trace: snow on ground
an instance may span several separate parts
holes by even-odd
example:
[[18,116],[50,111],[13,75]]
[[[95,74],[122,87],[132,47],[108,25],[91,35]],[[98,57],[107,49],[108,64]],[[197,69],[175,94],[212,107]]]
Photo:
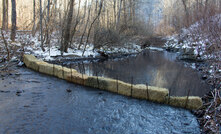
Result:
[[[26,47],[26,50],[29,50],[25,53],[29,54],[31,53],[43,59],[44,60],[48,61],[49,60],[54,60],[57,56],[61,56],[61,51],[59,50],[60,48],[59,46],[45,47],[45,51],[42,51],[41,47],[35,46],[33,47],[30,46]],[[83,52],[83,49],[79,50],[73,49],[74,48],[69,48],[67,53],[65,52],[64,51],[63,56],[69,56],[84,57],[95,57],[99,55],[97,52],[98,51],[93,51],[93,45],[88,45],[88,46],[83,56],[82,56]]]
[[174,35],[167,38],[168,41],[166,42],[165,47],[166,49],[176,51],[183,53],[185,53],[185,50],[187,50],[191,48],[194,49],[193,54],[197,57],[199,57],[205,60],[211,59],[215,59],[221,61],[221,41],[220,37],[221,31],[221,14],[219,15],[213,16],[209,18],[206,20],[202,20],[192,25],[188,28],[184,28],[182,29],[180,34],[178,35]]
[[[205,61],[205,65],[196,66],[196,64],[194,63],[187,63],[187,66],[191,67],[191,68],[199,70],[204,75],[202,79],[206,79],[207,83],[214,87],[215,87],[220,90],[221,82],[221,40],[220,38],[221,34],[221,14],[219,15],[213,16],[207,19],[208,20],[203,20],[195,23],[188,28],[184,28],[182,29],[180,34],[175,35],[168,37],[167,38],[168,41],[166,42],[164,47],[168,50],[176,52],[179,52],[181,57],[184,55],[186,59],[192,59],[197,60],[197,58],[200,58]],[[204,67],[199,67],[202,66]]]
[[[67,53],[65,53],[64,51],[63,56],[69,57],[67,56],[85,57],[84,58],[90,57],[94,57],[94,58],[100,55],[98,52],[99,51],[101,51],[107,54],[120,53],[137,53],[141,51],[141,50],[140,46],[134,44],[130,46],[118,47],[103,47],[98,50],[99,49],[95,49],[94,51],[94,45],[92,44],[88,44],[84,53],[83,55],[84,46],[82,46],[79,50],[75,48],[77,48],[79,44],[75,44],[77,43],[73,44],[71,48],[69,48]],[[49,47],[45,47],[45,48],[46,51],[44,53],[39,45],[36,46],[36,45],[33,47],[28,46],[26,49],[31,50],[32,53],[36,56],[40,57],[45,60],[54,60],[56,56],[61,56],[61,53],[59,49],[61,47],[57,46],[52,46],[50,49]],[[34,44],[38,44],[37,42]]]
[[[54,33],[50,36],[52,37],[50,43],[50,45],[44,44],[45,51],[42,51],[41,46],[40,38],[38,32],[34,38],[30,33],[26,33],[21,31],[17,33],[16,40],[15,42],[11,42],[10,39],[10,33],[4,33],[7,41],[10,46],[16,46],[19,48],[18,51],[24,50],[25,54],[32,54],[43,60],[49,61],[54,60],[57,58],[55,57],[61,56],[60,45],[59,40],[55,37],[59,37],[60,36],[56,34],[58,33]],[[75,42],[75,43],[72,44],[67,53],[64,52],[63,55],[65,57],[69,57],[67,56],[74,57],[81,57],[85,58],[90,57],[98,57],[100,54],[97,52],[103,52],[108,55],[111,54],[123,54],[138,53],[142,51],[141,47],[140,46],[133,43],[126,43],[122,46],[114,46],[110,47],[104,46],[99,49],[94,49],[94,45],[92,44],[88,44],[85,51],[83,56],[84,45],[81,46],[79,50],[77,49],[79,45],[79,44]],[[0,42],[0,48],[5,51],[4,44],[3,42]]]
[[161,51],[165,51],[164,50],[163,48],[155,47],[148,47],[149,50]]

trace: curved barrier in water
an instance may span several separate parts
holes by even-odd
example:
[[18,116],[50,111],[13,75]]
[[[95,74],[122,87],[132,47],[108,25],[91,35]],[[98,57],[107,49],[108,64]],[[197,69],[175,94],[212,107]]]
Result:
[[50,64],[46,62],[38,60],[35,56],[31,55],[24,55],[23,57],[23,61],[27,67],[41,73],[57,77],[68,81],[77,84],[90,87],[108,91],[122,95],[128,96],[139,99],[143,99],[155,102],[166,104],[177,107],[185,108],[187,109],[194,110],[199,109],[202,105],[202,101],[200,97],[194,96],[189,96],[179,97],[169,96],[169,90],[164,88],[161,88],[150,86],[140,84],[136,85],[131,84],[121,81],[114,79],[100,77],[94,76],[88,76],[84,74],[82,74],[78,72],[74,69],[69,68],[58,65]]

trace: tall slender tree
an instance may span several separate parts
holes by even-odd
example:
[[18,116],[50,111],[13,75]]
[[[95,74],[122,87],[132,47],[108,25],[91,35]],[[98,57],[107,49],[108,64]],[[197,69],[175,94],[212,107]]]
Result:
[[116,28],[118,31],[119,33],[120,25],[121,12],[122,8],[121,10],[122,6],[122,1],[124,0],[120,0],[119,7],[118,16],[117,21]]
[[17,24],[16,19],[16,0],[11,0],[12,8],[11,23],[12,21],[11,34],[11,40],[14,41],[15,41],[16,31],[16,22]]
[[[88,22],[89,24],[91,14],[92,4],[89,6],[87,20],[84,22],[86,22],[83,32],[83,34],[81,36],[80,43],[78,47],[78,49],[80,49],[82,44],[83,44],[83,39],[85,35],[88,25]],[[86,11],[85,13],[85,19],[86,17]],[[91,0],[91,4],[93,1],[94,0]],[[86,10],[86,5],[85,6],[85,12]],[[84,3],[86,4],[88,3]]]
[[70,37],[71,33],[69,32],[71,32],[72,24],[71,25],[72,21],[74,8],[74,1],[76,0],[70,0],[70,4],[69,8],[70,6],[69,10],[66,23],[65,26],[63,34],[64,32],[64,36],[62,38],[61,51],[63,55],[63,52],[67,52],[68,50],[69,44],[71,39]]
[[97,15],[92,22],[89,28],[87,38],[84,49],[82,55],[83,56],[86,50],[87,44],[89,40],[90,35],[92,27],[96,21],[98,18],[99,20],[99,16],[100,17],[103,6],[103,4],[104,0],[101,0],[100,2],[98,14]]
[[2,28],[3,30],[7,30],[8,28],[8,0],[2,0],[2,8],[3,6],[2,13],[2,17],[3,15],[2,22]]
[[32,35],[33,37],[35,33],[34,30],[35,32],[36,22],[36,9],[35,11],[36,6],[36,2],[37,1],[33,0],[33,26],[32,31]]
[[9,4],[8,0],[6,0],[6,30],[8,30],[9,20],[9,16],[8,18],[9,14],[8,16],[9,12],[8,9],[9,11]]
[[189,12],[187,6],[187,4],[188,0],[182,0],[182,1],[184,8],[186,16],[186,24],[185,25],[186,27],[189,26],[189,22],[190,24],[189,19]]
[[46,30],[46,44],[49,44],[50,42],[49,35],[49,31],[50,17],[50,0],[48,0],[47,9],[47,22],[46,27],[47,25]]
[[40,12],[40,29],[41,43],[41,47],[43,51],[45,51],[44,47],[43,44],[44,46],[43,35],[43,20],[42,7],[42,0],[39,0]]

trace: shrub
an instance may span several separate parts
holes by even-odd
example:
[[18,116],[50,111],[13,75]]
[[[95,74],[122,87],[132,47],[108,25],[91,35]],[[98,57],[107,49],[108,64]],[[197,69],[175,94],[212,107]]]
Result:
[[116,31],[109,29],[103,29],[105,28],[95,31],[94,38],[94,48],[98,49],[103,46],[105,46],[116,45],[119,41],[120,43],[120,36]]

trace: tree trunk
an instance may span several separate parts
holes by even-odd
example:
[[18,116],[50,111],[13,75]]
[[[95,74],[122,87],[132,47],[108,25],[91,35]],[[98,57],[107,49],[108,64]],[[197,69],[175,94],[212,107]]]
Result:
[[14,41],[15,41],[16,31],[16,0],[11,0],[12,8],[11,23],[12,21],[11,34],[11,40]]
[[3,6],[2,13],[2,17],[3,15],[2,22],[2,28],[3,30],[7,30],[8,28],[8,0],[2,0],[2,8]]
[[49,36],[49,32],[50,18],[50,0],[48,0],[47,9],[47,22],[46,26],[47,24],[46,33],[46,44],[49,44],[50,42]]
[[114,12],[114,26],[116,26],[117,22],[116,15],[117,17],[116,12],[116,0],[114,0],[113,8]]
[[8,15],[9,11],[8,13],[9,7],[8,0],[6,0],[6,30],[8,30],[8,27],[9,21]]
[[133,17],[132,13],[133,15],[132,8],[133,8],[132,3],[133,5],[132,0],[129,0],[129,4],[130,16],[130,24],[132,24]]
[[126,4],[126,0],[123,1],[124,11],[124,22],[127,27],[127,17]]
[[86,51],[87,44],[89,40],[90,33],[93,25],[100,16],[102,9],[103,5],[103,1],[105,0],[101,0],[100,3],[99,10],[97,15],[91,24],[89,29],[86,42],[82,55],[83,56],[85,51]]
[[68,14],[67,22],[64,30],[64,36],[63,38],[62,36],[63,40],[61,47],[61,51],[63,52],[67,52],[69,46],[70,38],[72,23],[73,14],[74,6],[74,0],[71,0],[70,2],[70,6]]
[[40,3],[39,7],[40,5],[40,32],[41,36],[40,34],[41,38],[41,47],[43,51],[45,51],[44,47],[43,44],[44,46],[43,35],[43,22],[42,24],[43,19],[42,8],[42,0],[39,0],[39,5]]
[[80,21],[80,16],[79,18],[80,10],[81,5],[80,7],[81,4],[81,1],[79,0],[78,6],[79,4],[77,13],[76,17],[76,21],[72,32],[71,33],[71,39],[70,44],[72,44],[72,41],[74,36],[77,29],[77,27]]
[[182,1],[186,15],[186,22],[185,26],[188,27],[189,25],[189,12],[187,8],[187,0],[182,0]]
[[36,4],[35,0],[33,0],[33,23],[32,34],[33,38],[35,35],[36,21],[36,9],[35,11]]
[[120,0],[120,3],[119,8],[117,21],[116,28],[119,33],[120,30],[120,22],[121,10],[122,4],[122,0]]
[[135,11],[135,0],[133,0],[132,5],[132,23],[134,26],[135,22],[135,16],[136,18]]
[[208,0],[206,0],[205,3],[204,16],[204,20],[207,15],[208,5]]
[[[79,47],[78,45],[78,49],[79,51],[83,42],[83,39],[87,29],[90,18],[91,11],[92,5],[90,5],[88,12],[88,16],[86,22],[86,23],[83,33],[81,37]],[[92,1],[93,1],[94,0],[92,0]],[[86,14],[86,13],[85,12],[85,14]]]
[[107,8],[107,15],[106,13],[107,19],[107,23],[106,26],[108,30],[109,28],[109,22],[110,24],[109,17],[110,19],[109,14],[109,10]]

